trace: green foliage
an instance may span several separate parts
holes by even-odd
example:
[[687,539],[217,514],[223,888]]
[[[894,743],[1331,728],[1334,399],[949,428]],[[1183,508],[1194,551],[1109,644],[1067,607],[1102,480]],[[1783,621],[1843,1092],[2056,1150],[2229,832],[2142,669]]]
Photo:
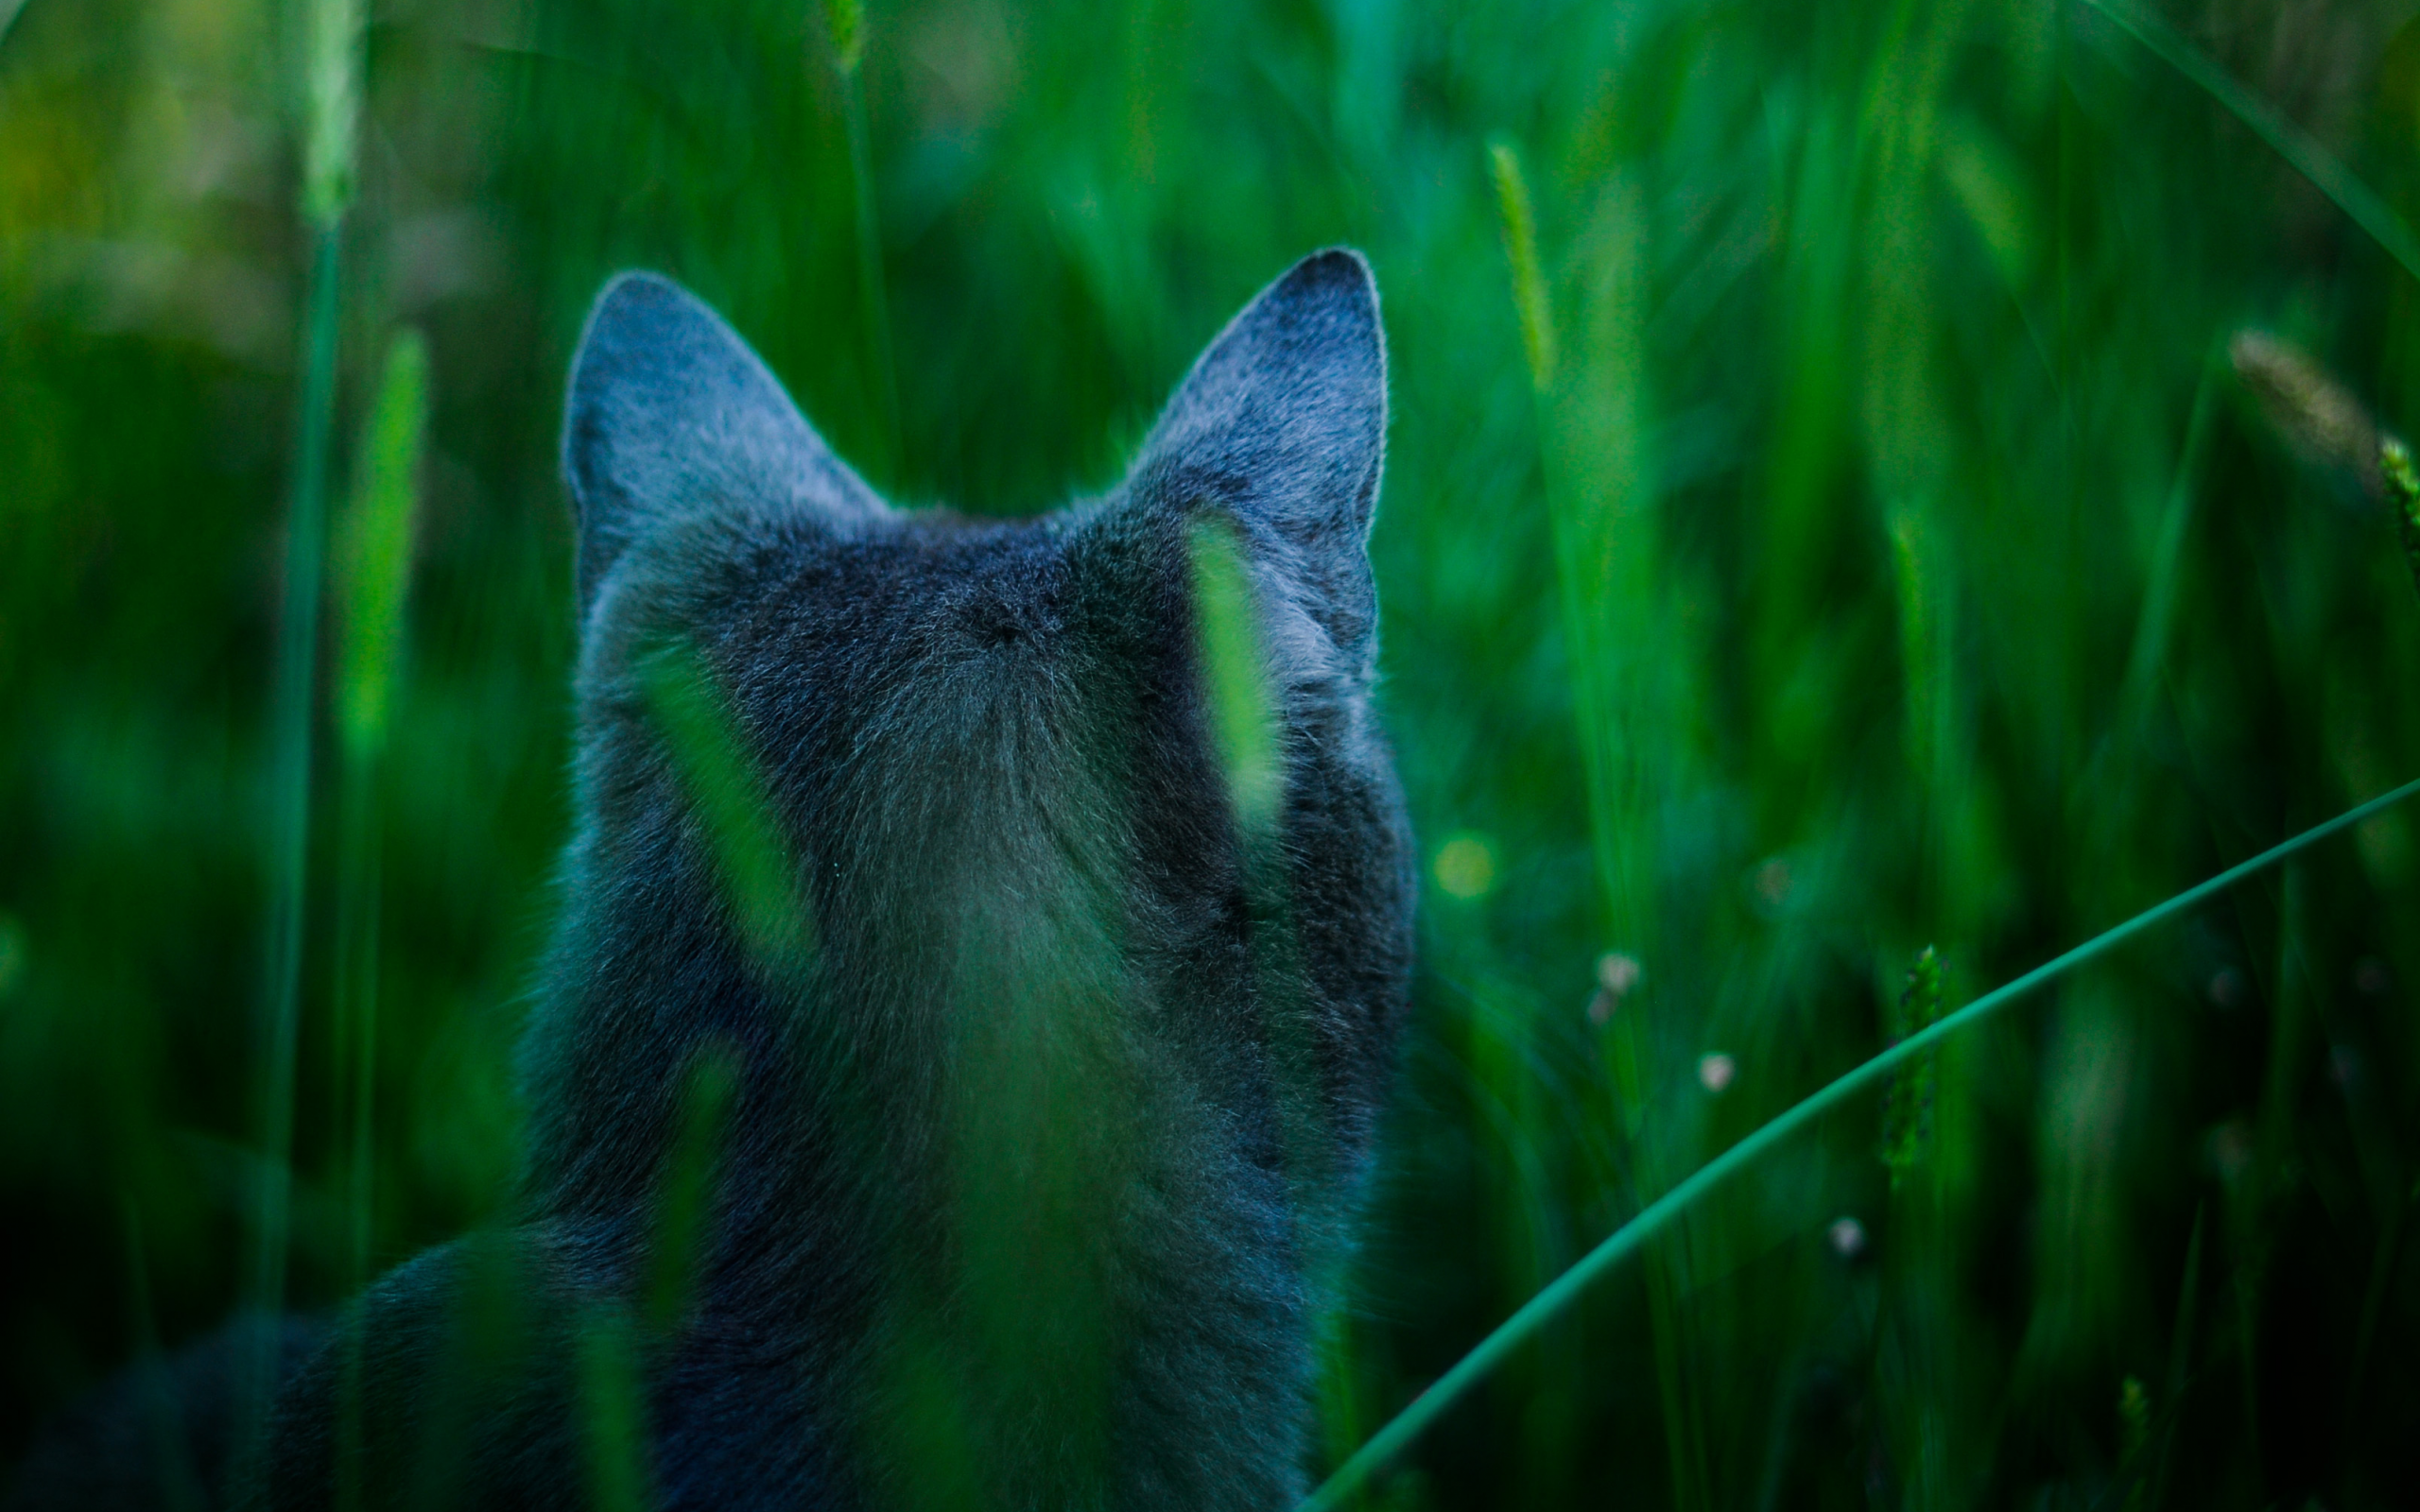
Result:
[[[731,315],[840,451],[899,499],[1016,513],[1110,484],[1186,361],[1254,287],[1318,245],[1361,246],[1384,290],[1393,422],[1376,532],[1385,710],[1419,832],[1426,901],[1416,1021],[1347,1295],[1322,1335],[1313,1478],[1433,1383],[1518,1305],[1692,1174],[1906,1030],[1876,988],[1934,940],[1962,1000],[2420,770],[2420,605],[2397,558],[2420,352],[2409,230],[2420,216],[2420,32],[2374,4],[1503,5],[1415,0],[912,0],[877,9],[782,0],[476,0],[388,8],[242,0],[0,0],[0,1129],[16,1278],[0,1319],[0,1459],[52,1408],[147,1349],[196,1338],[259,1285],[264,1177],[291,1171],[281,1290],[305,1307],[499,1211],[513,1173],[510,1052],[562,841],[573,611],[556,398],[586,301],[614,268],[662,266]],[[2394,1505],[2420,1385],[2420,1282],[2408,1238],[2419,1149],[2420,815],[2386,810],[1938,1045],[1921,1177],[1893,1186],[1879,1075],[1695,1197],[1460,1394],[1368,1492],[1374,1505]],[[804,948],[793,871],[764,841],[768,796],[713,687],[678,661],[647,696],[735,908],[769,952]],[[1025,1172],[998,1130],[1054,1122],[1082,1083],[1014,1040],[959,1137],[989,1177],[1069,1183],[1084,1151],[1045,1143]],[[942,1500],[967,1492],[955,1365],[908,1342],[893,1429]],[[290,1162],[263,1117],[264,920],[285,887],[295,972]],[[353,480],[332,541],[327,656],[288,511],[306,476]],[[641,1308],[573,1361],[627,1448],[637,1404],[608,1388],[650,1325]],[[970,1211],[1003,1265],[1088,1211],[1057,1186],[1049,1223]],[[986,1325],[1042,1351],[1075,1298]],[[644,1462],[598,1456],[599,1492],[644,1500]],[[402,330],[425,338],[423,424],[401,373]],[[324,467],[296,455],[326,413]],[[2141,1381],[2146,1426],[2113,1409]]]

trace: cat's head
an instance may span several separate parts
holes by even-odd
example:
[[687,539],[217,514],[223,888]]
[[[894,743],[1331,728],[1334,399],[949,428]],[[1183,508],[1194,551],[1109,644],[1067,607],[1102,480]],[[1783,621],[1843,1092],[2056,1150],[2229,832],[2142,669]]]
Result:
[[[959,1041],[1000,1003],[1041,998],[1167,1040],[1212,1102],[1249,1101],[1275,1060],[1302,1060],[1348,1150],[1362,1146],[1406,989],[1411,890],[1400,800],[1370,705],[1377,609],[1368,553],[1386,426],[1385,357],[1374,286],[1360,256],[1335,249],[1301,262],[1243,310],[1193,366],[1116,490],[1028,521],[998,522],[889,506],[826,447],[748,345],[698,301],[653,275],[616,278],[593,311],[572,375],[562,453],[579,519],[580,819],[557,987],[591,1008],[551,1031],[592,1077],[700,1028],[758,1039],[781,972],[861,1047]],[[1236,770],[1234,689],[1254,700],[1271,769],[1262,815]],[[1232,585],[1243,633],[1221,635],[1220,584]],[[802,916],[795,931],[764,920],[786,906]],[[780,971],[749,956],[793,952]],[[1290,1028],[1261,1023],[1282,1001]]]

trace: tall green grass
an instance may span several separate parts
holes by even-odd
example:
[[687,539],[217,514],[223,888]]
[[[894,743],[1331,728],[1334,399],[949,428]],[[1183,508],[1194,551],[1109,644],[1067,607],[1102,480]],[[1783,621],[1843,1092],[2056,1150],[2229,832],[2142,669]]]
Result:
[[[1013,514],[1109,483],[1199,344],[1295,255],[1340,240],[1371,253],[1386,301],[1393,421],[1377,534],[1387,715],[1420,833],[1425,882],[1417,1012],[1342,1308],[1323,1325],[1313,1484],[1409,1406],[1424,1426],[1362,1493],[1392,1505],[2394,1505],[2419,1379],[2420,1292],[2409,1241],[2420,1079],[2413,818],[2388,807],[1997,1013],[1910,1036],[1894,1016],[1910,962],[1937,946],[1944,1005],[1962,1003],[2420,772],[2420,604],[2395,542],[2398,471],[2305,445],[2229,347],[2247,329],[2297,352],[2389,437],[2412,431],[2420,34],[2375,6],[1522,4],[1483,12],[1423,0],[803,5],[796,0],[461,0],[362,12],[356,112],[311,114],[305,8],[249,0],[28,0],[0,29],[0,1174],[23,1260],[0,1317],[0,1456],[44,1413],[151,1348],[174,1349],[248,1299],[331,1307],[364,1275],[500,1211],[517,1119],[508,1064],[562,842],[571,607],[555,398],[587,298],[614,267],[665,267],[731,315],[839,449],[905,499]],[[598,1319],[577,1366],[603,1425],[589,1464],[600,1501],[644,1504],[624,1350],[649,1322]],[[1876,1056],[1931,1054],[1930,1125],[1920,1160],[1893,1162]],[[1457,1365],[1559,1276],[1553,1322]],[[399,330],[425,336],[424,424],[407,427]],[[340,497],[320,627],[311,518]]]

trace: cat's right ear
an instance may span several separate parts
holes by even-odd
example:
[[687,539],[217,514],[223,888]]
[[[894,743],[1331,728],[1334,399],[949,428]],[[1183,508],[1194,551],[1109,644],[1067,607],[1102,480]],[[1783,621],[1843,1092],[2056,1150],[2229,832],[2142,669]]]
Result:
[[758,517],[804,516],[841,524],[885,513],[881,500],[822,442],[765,365],[735,332],[701,302],[664,278],[628,272],[614,279],[597,298],[574,361],[565,411],[562,458],[579,519],[579,598],[584,612],[607,572],[626,549],[668,523],[712,512]]
[[1263,291],[1214,341],[1172,397],[1129,475],[1130,495],[1183,509],[1216,508],[1241,525],[1255,553],[1286,580],[1339,649],[1365,664],[1374,650],[1375,601],[1367,543],[1382,470],[1386,419],[1386,358],[1375,286],[1368,264],[1356,252],[1337,248],[1306,258]]

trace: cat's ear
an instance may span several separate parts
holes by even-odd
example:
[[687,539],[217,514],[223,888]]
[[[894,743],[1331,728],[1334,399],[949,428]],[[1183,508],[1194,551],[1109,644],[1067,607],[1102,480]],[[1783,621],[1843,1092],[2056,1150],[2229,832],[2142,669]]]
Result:
[[597,297],[574,360],[565,412],[562,458],[579,522],[578,587],[584,610],[604,575],[623,551],[666,523],[715,511],[763,518],[795,514],[839,523],[882,514],[881,501],[820,438],[768,369],[735,333],[702,303],[666,279],[630,272],[614,278]]
[[1184,508],[1220,507],[1235,519],[1266,564],[1289,579],[1340,648],[1364,654],[1370,646],[1375,605],[1366,545],[1382,471],[1386,417],[1385,352],[1375,287],[1366,261],[1349,249],[1331,249],[1307,257],[1261,293],[1207,349],[1175,394],[1144,446],[1128,482],[1132,497]]

